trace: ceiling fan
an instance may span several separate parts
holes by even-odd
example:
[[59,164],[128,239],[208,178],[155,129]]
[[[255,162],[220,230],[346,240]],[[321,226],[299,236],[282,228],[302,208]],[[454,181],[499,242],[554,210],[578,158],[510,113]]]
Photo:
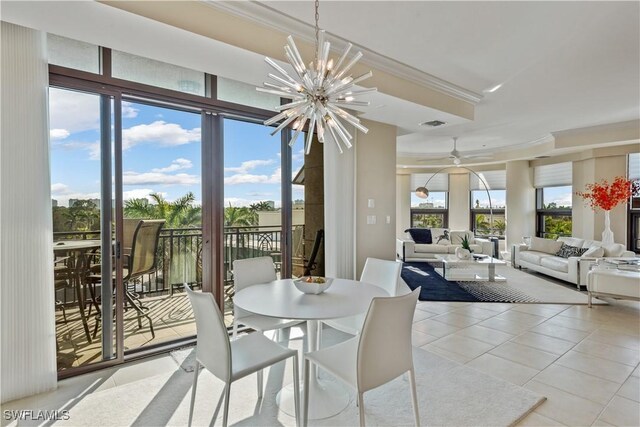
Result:
[[463,159],[469,159],[488,160],[493,158],[489,156],[475,155],[462,155],[457,149],[457,143],[458,137],[453,137],[453,141],[454,143],[453,148],[449,155],[445,157],[424,159],[419,160],[419,162],[425,162],[437,160],[451,159],[455,165],[460,165]]

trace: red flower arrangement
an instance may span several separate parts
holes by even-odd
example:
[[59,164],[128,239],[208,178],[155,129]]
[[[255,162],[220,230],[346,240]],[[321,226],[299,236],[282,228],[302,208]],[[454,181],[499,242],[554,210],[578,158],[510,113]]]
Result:
[[603,180],[598,183],[586,184],[586,192],[576,192],[577,195],[582,197],[589,205],[592,209],[599,208],[605,211],[609,211],[621,203],[626,202],[633,196],[640,194],[640,182],[627,179],[621,176],[617,176],[610,184],[607,180]]

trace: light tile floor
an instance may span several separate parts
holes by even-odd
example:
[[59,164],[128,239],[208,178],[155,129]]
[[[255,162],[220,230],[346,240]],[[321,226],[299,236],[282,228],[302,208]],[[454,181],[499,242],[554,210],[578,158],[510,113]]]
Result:
[[520,423],[524,426],[561,425],[575,426],[590,425],[623,425],[640,426],[640,378],[638,366],[640,362],[640,302],[608,300],[610,305],[590,308],[580,305],[539,304],[495,304],[428,302],[419,302],[414,321],[414,345],[513,383],[543,394],[549,399]]
[[[611,304],[590,309],[583,305],[419,302],[414,318],[413,344],[463,364],[545,395],[548,399],[520,423],[524,426],[586,425],[640,426],[640,302],[607,300]],[[175,369],[175,364],[168,355],[157,357],[62,381],[57,391],[31,397],[4,405],[11,408],[30,407],[55,399],[75,398],[89,392],[119,385]]]

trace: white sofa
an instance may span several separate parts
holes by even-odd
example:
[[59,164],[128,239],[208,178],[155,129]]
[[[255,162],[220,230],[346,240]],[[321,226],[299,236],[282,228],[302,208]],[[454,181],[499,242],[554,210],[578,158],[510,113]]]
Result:
[[614,269],[603,269],[597,268],[588,272],[587,277],[588,303],[588,307],[591,308],[593,296],[608,296],[625,299],[640,300],[640,271],[633,271]]
[[[415,242],[408,233],[404,239],[397,239],[396,248],[397,258],[405,262],[434,260],[436,255],[454,254],[456,248],[461,247],[461,242],[465,235],[470,243],[470,247],[475,254],[493,255],[494,244],[489,240],[475,237],[472,231],[464,230],[457,231],[440,228],[431,228],[433,244],[420,244]],[[439,240],[438,238],[445,235],[445,230],[449,236],[449,240],[443,239]]]
[[[514,250],[514,265],[520,268],[524,267],[574,284],[578,286],[585,286],[586,271],[580,272],[581,267],[588,270],[588,264],[599,258],[606,258],[635,257],[634,252],[627,251],[623,244],[614,244],[605,246],[599,241],[569,237],[560,237],[556,240],[532,237],[530,245],[515,245]],[[563,243],[567,245],[579,248],[592,249],[582,256],[572,256],[565,258],[555,255],[561,248]]]

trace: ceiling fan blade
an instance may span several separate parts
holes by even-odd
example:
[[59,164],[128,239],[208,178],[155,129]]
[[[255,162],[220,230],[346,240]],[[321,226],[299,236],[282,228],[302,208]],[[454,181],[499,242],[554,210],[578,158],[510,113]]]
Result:
[[443,160],[449,159],[449,157],[440,157],[438,158],[425,158],[417,160],[417,161],[422,163],[427,162]]
[[463,158],[472,159],[485,160],[489,160],[493,159],[493,156],[481,155],[469,155],[467,156],[463,156]]

